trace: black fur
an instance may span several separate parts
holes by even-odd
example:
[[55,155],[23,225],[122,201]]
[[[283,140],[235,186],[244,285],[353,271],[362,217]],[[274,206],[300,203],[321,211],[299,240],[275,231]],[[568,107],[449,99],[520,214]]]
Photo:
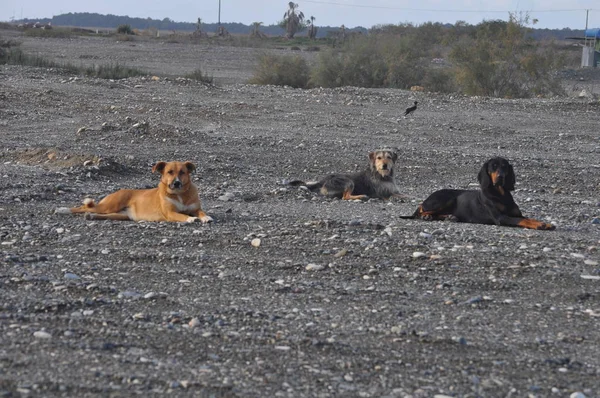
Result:
[[[428,197],[411,216],[400,216],[407,219],[446,220],[471,223],[512,226],[537,229],[555,229],[553,225],[524,217],[510,192],[514,190],[516,180],[513,168],[506,159],[497,157],[489,160],[482,167],[478,175],[481,190],[469,190],[443,189],[435,192]],[[495,185],[492,179],[492,175],[498,175]]]
[[[399,190],[394,181],[394,172],[393,168],[394,164],[397,160],[397,153],[385,150],[375,151],[370,153],[370,162],[368,167],[364,170],[360,172],[349,174],[333,174],[326,176],[318,182],[306,182],[298,180],[291,181],[287,184],[294,186],[305,186],[312,191],[319,191],[320,193],[329,197],[344,198],[344,192],[350,192],[352,196],[362,196],[374,198],[388,199],[393,196],[401,197]],[[375,154],[381,152],[389,153],[392,158],[392,165],[388,166],[389,170],[389,174],[384,176],[376,169],[375,162]]]

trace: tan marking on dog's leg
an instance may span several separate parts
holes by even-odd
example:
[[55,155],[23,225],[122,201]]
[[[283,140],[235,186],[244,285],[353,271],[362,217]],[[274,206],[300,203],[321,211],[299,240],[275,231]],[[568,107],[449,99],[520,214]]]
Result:
[[529,229],[544,230],[554,230],[555,226],[538,220],[525,218],[525,219],[521,220],[517,225],[520,227]]
[[345,200],[358,200],[367,198],[367,196],[365,195],[352,195],[352,191],[348,190],[347,190],[343,192],[342,199]]

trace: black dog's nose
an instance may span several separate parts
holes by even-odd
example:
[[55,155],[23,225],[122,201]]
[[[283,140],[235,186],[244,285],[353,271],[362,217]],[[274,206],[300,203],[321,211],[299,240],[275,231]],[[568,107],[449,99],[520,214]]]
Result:
[[385,162],[382,166],[382,169],[386,170],[388,168],[388,164],[386,163]]
[[181,181],[177,180],[173,182],[173,187],[176,188],[181,188],[182,184]]

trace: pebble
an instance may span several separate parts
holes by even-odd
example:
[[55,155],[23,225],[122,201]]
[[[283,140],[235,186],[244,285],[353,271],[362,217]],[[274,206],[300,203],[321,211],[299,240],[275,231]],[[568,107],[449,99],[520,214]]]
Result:
[[598,264],[598,262],[594,260],[587,259],[583,262],[587,265],[593,266],[597,266]]
[[596,225],[600,224],[600,218],[596,217],[594,217],[591,222],[591,223]]
[[232,201],[234,197],[234,194],[230,192],[228,192],[218,197],[218,200],[223,201]]
[[197,318],[193,318],[189,321],[188,326],[192,328],[200,326],[201,321]]
[[57,228],[56,231],[58,234],[62,234],[65,230],[64,228]]
[[292,348],[288,346],[275,346],[274,348],[277,350],[286,351],[290,350]]
[[311,263],[304,268],[308,271],[319,271],[324,269],[324,266],[322,265]]
[[420,232],[419,234],[419,238],[420,237],[428,239],[432,238],[432,234],[431,234],[424,232]]
[[552,251],[552,249],[548,247],[545,247],[541,250],[544,252],[548,252]]
[[35,338],[44,339],[49,339],[53,336],[51,334],[45,331],[37,331],[33,333],[33,335]]
[[586,257],[582,254],[578,253],[571,253],[571,256],[575,258],[584,258]]
[[413,252],[412,257],[415,258],[422,258],[426,257],[426,254],[422,252]]
[[581,392],[575,392],[571,394],[569,398],[586,398],[586,396]]
[[257,238],[254,238],[253,240],[252,238],[251,245],[256,248],[260,247],[261,243],[261,239]]
[[72,273],[65,273],[64,276],[65,279],[72,280],[78,280],[82,279],[77,275]]
[[137,292],[133,291],[122,291],[124,292],[120,292],[118,295],[119,298],[137,298],[141,297],[141,294]]
[[600,276],[592,275],[581,275],[579,276],[583,279],[590,280],[600,280]]
[[341,250],[337,252],[334,256],[336,258],[340,258],[346,255],[347,253],[347,249],[341,249]]

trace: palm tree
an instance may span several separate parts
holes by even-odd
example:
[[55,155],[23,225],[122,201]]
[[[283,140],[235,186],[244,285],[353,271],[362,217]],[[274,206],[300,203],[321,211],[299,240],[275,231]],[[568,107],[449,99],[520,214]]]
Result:
[[251,37],[261,38],[265,36],[264,35],[260,30],[260,26],[261,27],[263,23],[261,22],[253,22],[252,25],[252,30],[250,34]]
[[286,33],[286,37],[290,39],[294,37],[297,32],[303,29],[304,14],[296,10],[299,6],[298,4],[293,2],[288,2],[289,9],[285,12],[283,17],[283,21],[285,25]]
[[314,20],[317,19],[313,16],[311,16],[310,19],[310,26],[308,32],[308,37],[313,40],[316,38],[317,31],[317,27],[314,26]]

